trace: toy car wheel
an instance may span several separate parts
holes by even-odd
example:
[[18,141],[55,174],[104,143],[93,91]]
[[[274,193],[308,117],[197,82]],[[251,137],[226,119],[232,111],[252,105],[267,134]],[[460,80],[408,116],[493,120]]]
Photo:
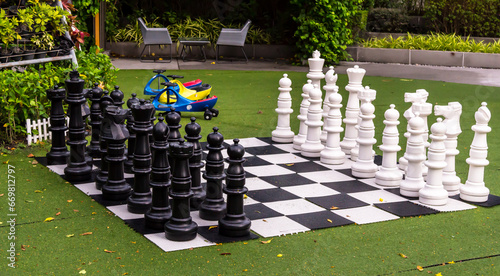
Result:
[[204,119],[207,120],[211,120],[212,118],[212,113],[208,111],[209,112],[205,112],[204,115]]
[[212,115],[214,117],[218,117],[219,113],[220,112],[216,109],[211,109]]

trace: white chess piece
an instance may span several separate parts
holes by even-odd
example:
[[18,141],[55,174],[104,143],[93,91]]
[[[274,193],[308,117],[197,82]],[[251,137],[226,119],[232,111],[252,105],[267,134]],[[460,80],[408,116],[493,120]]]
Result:
[[[376,93],[362,93],[361,90],[358,94],[358,99],[360,100],[360,104],[362,104],[368,102],[373,102],[376,98]],[[358,157],[359,153],[359,144],[356,142],[355,146],[351,149],[350,154],[351,159],[352,161],[356,161]],[[358,117],[358,122],[356,126],[355,127],[359,136],[359,126],[361,122],[361,114],[359,114]],[[364,90],[369,89],[368,85]],[[375,155],[375,152],[373,152],[373,155]]]
[[446,138],[446,125],[442,122],[442,118],[438,118],[436,123],[431,126],[431,133],[430,137],[432,141],[430,144],[428,151],[428,160],[423,163],[428,167],[428,173],[426,183],[423,188],[419,192],[419,202],[429,205],[436,206],[445,205],[448,201],[448,192],[444,189],[442,180],[443,176],[443,170],[446,166],[446,148],[444,142]]
[[279,143],[289,143],[293,142],[294,134],[291,130],[290,123],[290,114],[293,113],[293,109],[291,109],[292,103],[292,99],[290,93],[291,89],[292,91],[291,85],[292,83],[287,74],[283,74],[283,78],[280,79],[279,83],[280,87],[278,89],[280,92],[278,99],[278,106],[275,110],[278,115],[278,120],[276,129],[272,133],[272,141]]
[[325,120],[325,124],[324,129],[327,133],[326,143],[325,148],[321,151],[320,158],[320,162],[327,164],[335,164],[333,165],[343,164],[345,160],[345,153],[341,150],[340,145],[340,133],[344,130],[341,126],[342,122],[342,116],[340,110],[342,106],[342,96],[337,93],[332,93],[329,97],[329,103],[328,101],[329,110],[329,114]]
[[400,115],[394,104],[391,104],[389,109],[384,113],[385,119],[384,121],[385,127],[383,132],[382,143],[379,147],[383,154],[382,159],[382,163],[375,175],[375,183],[382,186],[391,187],[399,187],[400,183],[402,180],[403,175],[402,171],[397,168],[397,153],[402,149],[399,145],[399,134],[397,126],[401,123],[398,120]]
[[[330,107],[329,106],[329,98],[332,93],[338,93],[339,89],[339,88],[336,84],[336,82],[338,78],[337,74],[335,74],[334,67],[330,65],[329,70],[325,75],[325,77],[326,85],[322,87],[325,91],[325,95],[323,103],[323,114],[322,114],[324,123],[328,116]],[[323,144],[327,143],[326,142],[327,136],[327,131],[323,128],[320,139]]]
[[459,150],[457,149],[458,137],[462,131],[460,125],[460,117],[462,113],[462,105],[458,102],[449,102],[447,106],[435,105],[434,108],[434,114],[437,116],[442,116],[445,118],[443,122],[447,126],[446,135],[447,137],[445,141],[446,153],[446,160],[447,165],[443,171],[443,186],[448,191],[448,195],[451,196],[459,194],[459,190],[461,183],[460,178],[456,175],[455,166],[455,156],[459,154]]
[[356,126],[358,122],[358,118],[360,105],[358,97],[358,92],[364,89],[362,85],[362,81],[366,71],[355,64],[354,68],[347,69],[348,79],[349,77],[349,83],[345,88],[349,93],[348,101],[346,106],[345,117],[343,121],[345,124],[345,130],[344,137],[341,143],[341,147],[343,152],[350,154],[351,149],[355,146],[358,133]]
[[322,115],[321,102],[322,104],[321,95],[321,91],[316,84],[314,85],[314,89],[309,93],[310,97],[310,105],[308,110],[307,119],[305,123],[307,126],[307,132],[306,141],[302,144],[301,149],[301,155],[308,157],[320,157],[320,154],[324,147],[320,140],[321,128],[323,122],[321,121]]
[[300,113],[297,117],[300,122],[298,134],[294,137],[293,142],[293,149],[301,151],[301,145],[305,142],[307,134],[307,125],[304,123],[307,119],[307,114],[310,103],[309,102],[309,93],[314,87],[311,80],[307,80],[307,83],[303,85],[302,89],[303,93],[301,94],[302,98],[302,101],[300,105]]
[[400,194],[409,197],[419,197],[419,190],[424,187],[425,183],[422,173],[422,164],[426,158],[425,153],[425,146],[421,135],[425,132],[424,120],[418,114],[414,114],[417,115],[409,120],[410,131],[409,129],[410,135],[407,141],[407,145],[405,155],[406,160],[408,160],[408,164],[406,172],[405,179],[401,181],[400,188]]
[[470,149],[469,158],[465,159],[469,165],[469,169],[467,181],[460,188],[460,198],[467,201],[474,202],[487,202],[489,195],[489,189],[485,187],[484,178],[484,168],[490,163],[487,159],[488,148],[487,141],[487,135],[492,129],[487,125],[491,118],[491,111],[486,107],[487,103],[483,102],[481,107],[475,112],[475,116],[476,124],[471,128],[475,133]]
[[[426,102],[422,103],[414,103],[412,106],[412,110],[414,114],[419,113],[419,115],[424,121],[424,132],[422,135],[423,143],[424,141],[425,150],[429,147],[430,143],[428,142],[429,132],[428,123],[428,119],[427,119],[430,114],[432,114],[432,109],[433,107],[431,103],[427,103]],[[422,162],[422,175],[426,178],[428,170],[428,168]],[[424,151],[424,154],[426,154],[426,151]]]
[[[371,101],[365,101],[360,108],[360,116],[361,120],[359,127],[358,137],[356,141],[359,145],[359,154],[355,163],[353,163],[351,167],[353,176],[360,178],[370,178],[374,177],[379,167],[374,163],[373,146],[376,142],[375,135],[375,127],[373,121],[375,108]],[[374,98],[376,97],[376,91],[367,87],[359,92],[360,96],[365,99]]]
[[317,85],[321,92],[321,80],[326,77],[323,73],[323,67],[325,60],[321,58],[320,57],[321,53],[317,50],[314,50],[312,54],[312,58],[308,58],[309,69],[309,73],[306,75],[308,79],[311,79],[312,81],[313,86]]

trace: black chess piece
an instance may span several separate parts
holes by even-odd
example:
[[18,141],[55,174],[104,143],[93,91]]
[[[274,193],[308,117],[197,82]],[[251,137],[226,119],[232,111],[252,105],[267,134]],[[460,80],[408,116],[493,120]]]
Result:
[[82,106],[86,101],[83,94],[83,89],[85,82],[79,76],[81,75],[75,70],[70,72],[70,79],[66,80],[65,82],[67,94],[66,101],[68,103],[70,112],[69,116],[70,120],[69,125],[69,141],[66,142],[70,147],[70,153],[68,159],[67,166],[64,170],[65,177],[69,181],[83,181],[91,179],[91,171],[92,169],[85,159],[85,152],[87,141],[85,138],[85,127],[82,114]]
[[226,185],[223,190],[227,195],[227,213],[223,218],[219,220],[219,225],[218,229],[220,235],[232,237],[238,237],[250,235],[251,220],[244,214],[244,194],[246,194],[248,190],[245,186],[245,172],[243,167],[245,150],[243,146],[239,144],[239,139],[234,139],[234,144],[230,146],[227,151],[228,155],[227,161],[229,165],[226,171]]
[[190,205],[189,201],[193,194],[191,190],[191,178],[188,163],[188,159],[193,155],[193,144],[186,142],[181,138],[180,142],[170,144],[170,154],[175,160],[175,165],[172,171],[173,173],[172,178],[170,195],[172,198],[172,216],[169,221],[165,224],[165,234],[167,239],[175,241],[187,241],[196,238],[198,225],[194,222],[192,220],[190,213]]
[[134,178],[133,191],[127,202],[129,212],[139,214],[144,214],[151,208],[152,202],[152,197],[150,189],[151,158],[152,159],[149,139],[149,135],[153,129],[151,122],[152,114],[156,111],[152,103],[146,103],[145,99],[140,99],[140,103],[132,106],[132,112],[135,120],[133,128],[136,134],[136,141],[134,153],[133,168]]
[[201,219],[216,221],[222,218],[226,212],[226,205],[223,198],[222,186],[222,182],[225,177],[224,170],[224,164],[223,157],[221,152],[224,148],[223,143],[224,140],[223,135],[218,132],[218,128],[214,126],[212,133],[208,134],[207,139],[208,144],[207,148],[209,151],[206,160],[206,170],[202,177],[207,180],[206,187],[206,197],[199,207],[199,214]]
[[115,90],[114,89],[110,94],[110,96],[113,100],[113,104],[118,107],[121,109],[124,103],[123,98],[124,100],[124,93],[120,90],[118,85],[116,85],[114,86]]
[[51,126],[49,128],[52,134],[52,145],[50,151],[46,154],[47,160],[47,164],[50,165],[66,164],[69,153],[66,145],[65,138],[65,132],[68,128],[65,121],[65,116],[62,102],[66,96],[66,92],[64,88],[59,89],[57,85],[52,89],[47,90],[47,98],[51,101],[51,105],[50,122]]
[[95,158],[99,158],[101,157],[99,137],[100,133],[100,129],[102,121],[101,122],[102,118],[100,104],[101,98],[104,94],[104,92],[98,85],[98,83],[95,83],[93,88],[87,91],[86,97],[90,99],[91,103],[90,112],[90,120],[89,124],[91,125],[91,139],[90,144],[87,148],[90,157]]
[[[128,146],[127,159],[125,162],[125,172],[130,173],[134,173],[132,172],[133,162],[133,156],[135,148],[136,136],[135,132],[133,131],[134,119],[132,113],[129,113],[129,115],[127,118],[127,123],[126,125],[130,135],[128,141]],[[127,106],[130,110],[134,104],[138,104],[139,100],[136,93],[132,93],[132,98],[128,99],[127,102]]]
[[188,123],[185,128],[186,135],[184,137],[187,141],[193,144],[193,156],[189,160],[189,165],[190,171],[192,178],[192,182],[191,189],[193,193],[193,196],[190,201],[191,208],[194,210],[198,210],[199,206],[206,196],[206,193],[201,184],[201,170],[204,166],[202,159],[202,149],[199,141],[202,137],[200,134],[201,130],[201,126],[197,123],[195,117],[191,117],[191,123]]
[[[100,131],[99,139],[100,149],[101,166],[96,177],[95,185],[97,190],[101,190],[102,186],[107,182],[108,174],[108,162],[106,157],[107,155],[107,149],[108,147],[106,139],[103,139],[104,134],[104,130],[101,126]],[[101,112],[100,118],[102,123],[103,117],[106,107],[113,105],[113,100],[109,95],[109,91],[104,91],[104,95],[101,98],[100,104]]]
[[130,110],[124,110],[116,106],[111,105],[106,108],[102,124],[102,128],[104,128],[104,135],[102,138],[106,140],[108,147],[106,159],[108,163],[108,175],[107,182],[102,187],[103,198],[106,200],[119,201],[125,200],[129,197],[131,190],[130,185],[125,181],[124,174],[124,161],[126,160],[125,151],[125,142],[129,135],[128,130],[122,126]]
[[181,117],[179,113],[175,112],[175,108],[172,107],[170,112],[167,113],[165,119],[168,125],[169,131],[168,143],[174,142],[178,142],[183,139],[180,132],[180,128],[183,126],[181,124],[180,126]]
[[169,147],[167,140],[168,134],[168,128],[164,122],[164,117],[158,117],[158,123],[153,128],[154,143],[152,146],[152,169],[150,186],[152,187],[152,207],[145,215],[146,227],[154,229],[163,230],[165,223],[172,217],[172,212],[169,201],[168,191],[171,185],[170,177],[171,177],[170,167],[167,156],[168,147]]

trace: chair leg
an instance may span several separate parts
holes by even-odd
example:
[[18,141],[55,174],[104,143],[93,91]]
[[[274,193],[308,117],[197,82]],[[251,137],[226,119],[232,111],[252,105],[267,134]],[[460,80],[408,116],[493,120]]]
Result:
[[244,50],[244,47],[241,47],[241,49],[245,57],[246,61],[246,63],[248,63],[248,59],[246,54]]
[[143,62],[144,61],[143,56],[143,54],[147,46],[148,45],[144,45],[144,47],[140,55],[140,61]]
[[218,63],[219,50],[220,46],[218,45],[216,45],[216,63]]
[[170,56],[169,63],[172,62],[172,49],[173,45],[171,43],[170,46]]

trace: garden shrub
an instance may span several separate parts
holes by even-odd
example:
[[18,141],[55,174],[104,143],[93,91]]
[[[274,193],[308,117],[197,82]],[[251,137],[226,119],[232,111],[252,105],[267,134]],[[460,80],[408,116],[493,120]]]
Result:
[[407,15],[404,10],[400,9],[386,8],[374,8],[369,12],[368,16],[368,20],[366,29],[369,31],[380,32],[389,32],[404,33],[408,31],[409,19]]

